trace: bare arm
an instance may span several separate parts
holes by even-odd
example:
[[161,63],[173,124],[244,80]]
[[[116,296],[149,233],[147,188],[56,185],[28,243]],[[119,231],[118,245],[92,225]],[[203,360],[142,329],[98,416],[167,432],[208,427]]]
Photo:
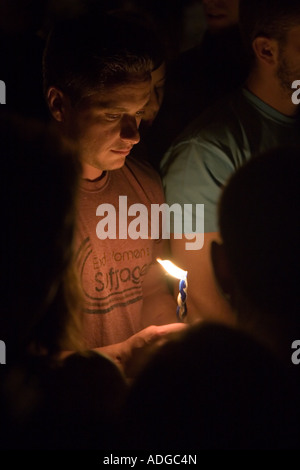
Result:
[[[230,308],[219,292],[214,279],[210,255],[210,245],[212,240],[218,238],[217,207],[222,188],[237,166],[235,153],[231,151],[230,142],[227,138],[226,123],[219,126],[220,134],[216,131],[214,118],[211,114],[207,123],[201,119],[194,122],[193,127],[168,152],[162,165],[166,198],[168,205],[178,203],[183,207],[191,205],[203,204],[203,213],[191,218],[195,223],[198,236],[204,234],[204,246],[199,249],[186,249],[186,238],[178,239],[171,238],[171,244],[172,260],[183,269],[188,271],[187,312],[187,322],[193,322],[200,318],[208,320],[216,320],[228,323],[232,323],[233,316]],[[191,216],[191,209],[186,213]],[[175,290],[174,295],[178,294]]]

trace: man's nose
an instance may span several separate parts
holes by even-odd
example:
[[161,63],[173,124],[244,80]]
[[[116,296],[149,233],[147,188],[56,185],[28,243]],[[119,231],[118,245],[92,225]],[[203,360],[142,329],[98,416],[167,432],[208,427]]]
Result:
[[132,145],[137,144],[140,140],[140,135],[138,129],[138,125],[135,117],[129,116],[123,116],[121,123],[120,136],[122,140],[129,141]]

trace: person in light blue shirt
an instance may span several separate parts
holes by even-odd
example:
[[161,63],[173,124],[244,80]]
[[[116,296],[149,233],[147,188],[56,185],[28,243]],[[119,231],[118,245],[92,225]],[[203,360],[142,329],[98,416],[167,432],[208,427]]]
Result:
[[250,157],[260,153],[267,149],[281,145],[287,145],[294,142],[300,144],[299,120],[294,117],[285,115],[261,100],[249,90],[244,88],[237,91],[210,109],[193,122],[165,156],[162,167],[165,174],[164,181],[168,203],[193,204],[200,203],[204,204],[204,233],[214,232],[218,231],[217,220],[217,204],[221,190],[231,174],[247,161]]
[[300,146],[300,122],[297,116],[298,106],[292,102],[293,89],[291,84],[300,77],[300,30],[300,3],[293,0],[240,0],[240,25],[251,60],[251,68],[244,86],[209,109],[192,123],[174,143],[164,157],[161,165],[167,202],[171,204],[204,204],[204,219],[202,223],[204,234],[204,247],[200,250],[185,250],[185,239],[170,239],[174,262],[184,269],[188,271],[188,321],[192,322],[197,318],[217,319],[231,323],[235,320],[229,305],[216,290],[209,257],[210,241],[218,237],[217,214],[217,205],[222,188],[231,175],[250,158],[257,154],[276,147],[291,144]]

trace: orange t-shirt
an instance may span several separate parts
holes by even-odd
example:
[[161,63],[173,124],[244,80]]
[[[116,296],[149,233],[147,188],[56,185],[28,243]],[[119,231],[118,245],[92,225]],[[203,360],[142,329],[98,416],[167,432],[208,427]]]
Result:
[[[165,201],[159,175],[148,164],[139,162],[128,157],[122,169],[107,172],[98,180],[94,181],[82,180],[79,198],[79,211],[77,224],[76,251],[76,263],[84,295],[84,336],[87,347],[92,348],[113,344],[123,341],[143,328],[142,321],[142,314],[143,298],[146,294],[143,281],[150,265],[161,255],[162,239],[150,239],[151,234],[150,225],[151,204],[161,204]],[[145,239],[131,239],[127,234],[127,239],[119,239],[119,216],[123,217],[123,221],[127,219],[127,225],[137,217],[124,214],[124,196],[127,196],[127,208],[136,203],[142,204],[147,208],[149,216],[149,237]],[[103,204],[110,204],[115,208],[116,230],[116,239],[100,239],[95,231],[99,223],[107,214],[103,209],[102,216],[97,215],[97,208]],[[120,205],[119,196],[123,196],[123,201]]]

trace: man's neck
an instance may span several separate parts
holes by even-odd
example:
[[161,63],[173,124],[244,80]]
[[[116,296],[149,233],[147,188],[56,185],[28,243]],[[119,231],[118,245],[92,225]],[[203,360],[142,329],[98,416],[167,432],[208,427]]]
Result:
[[88,180],[93,181],[99,179],[103,174],[104,173],[103,170],[101,170],[90,165],[84,162],[82,164],[82,178]]
[[277,78],[272,76],[267,79],[262,73],[257,70],[253,70],[255,71],[250,72],[245,84],[247,89],[264,102],[281,113],[287,116],[292,117],[296,115],[298,107],[293,104],[291,97],[287,92],[283,90]]

